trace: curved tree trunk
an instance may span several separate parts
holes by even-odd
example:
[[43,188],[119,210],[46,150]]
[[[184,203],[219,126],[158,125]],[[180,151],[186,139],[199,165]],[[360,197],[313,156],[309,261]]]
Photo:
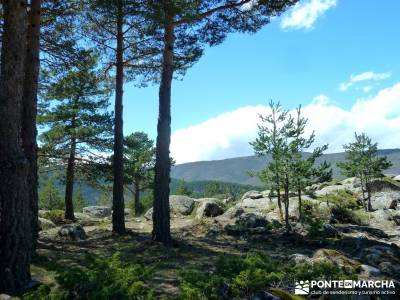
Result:
[[169,185],[170,183],[170,158],[169,154],[171,131],[171,88],[174,64],[173,55],[175,38],[174,33],[174,27],[172,23],[165,25],[164,40],[163,61],[160,87],[159,92],[159,112],[157,128],[156,155],[154,189],[153,218],[153,229],[152,236],[153,240],[161,242],[165,245],[170,245],[172,241],[170,231]]
[[121,234],[125,232],[124,211],[124,195],[123,178],[124,176],[123,165],[123,88],[124,73],[123,66],[123,13],[122,0],[118,0],[117,3],[118,7],[117,16],[117,42],[116,65],[116,80],[115,103],[115,113],[114,136],[114,159],[113,166],[114,170],[113,195],[113,213],[112,215],[113,231]]
[[31,216],[30,215],[31,203],[29,199],[28,176],[29,165],[21,145],[21,120],[24,74],[24,68],[26,44],[27,13],[25,3],[19,0],[4,0],[2,4],[4,20],[1,53],[0,92],[0,292],[12,292],[25,286],[30,281],[30,261],[32,250]]
[[37,136],[36,122],[39,67],[40,63],[39,59],[40,45],[39,39],[40,31],[41,9],[41,0],[32,0],[30,7],[28,28],[27,35],[27,55],[25,65],[25,76],[22,109],[22,128],[21,132],[22,138],[22,143],[25,154],[29,162],[29,173],[28,178],[31,206],[31,223],[33,244],[35,247],[38,236],[38,185],[37,146],[36,138]]
[[[65,219],[73,221],[75,220],[73,204],[73,196],[74,182],[75,168],[76,142],[75,138],[71,138],[71,144],[69,157],[68,161],[66,177],[65,203]],[[74,123],[74,120],[71,122]]]

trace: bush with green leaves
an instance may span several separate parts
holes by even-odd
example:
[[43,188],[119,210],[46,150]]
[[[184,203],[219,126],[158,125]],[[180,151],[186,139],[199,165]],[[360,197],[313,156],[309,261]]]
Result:
[[183,269],[180,273],[180,292],[179,299],[187,299],[191,300],[204,299],[220,299],[224,297],[232,299],[242,299],[251,297],[258,291],[268,290],[272,287],[293,287],[295,280],[307,280],[318,278],[322,280],[337,279],[356,279],[355,275],[344,271],[338,267],[329,262],[320,262],[297,264],[293,262],[278,261],[261,254],[252,254],[245,257],[222,256],[217,259],[214,270],[207,272],[195,269]]
[[40,189],[39,194],[39,208],[45,210],[50,210],[63,209],[64,207],[64,203],[61,192],[60,191],[60,187],[56,185],[56,182],[53,177],[45,182],[44,186]]
[[350,191],[346,190],[342,190],[335,194],[324,196],[321,200],[326,202],[330,208],[332,216],[338,221],[342,223],[348,223],[360,225],[365,225],[367,222],[367,216],[359,211],[363,206],[358,202],[355,194]]
[[42,286],[36,291],[25,295],[23,299],[32,300],[40,299],[47,300],[89,300],[94,299],[98,300],[115,299],[125,300],[132,299],[142,299],[146,300],[155,299],[154,292],[145,285],[144,281],[149,277],[153,270],[153,268],[140,264],[131,263],[127,264],[122,261],[118,253],[106,258],[91,256],[87,257],[88,264],[86,268],[78,267],[68,268],[57,276],[58,287],[52,289],[47,286]]
[[319,237],[323,231],[323,226],[326,222],[328,217],[327,212],[319,207],[318,203],[314,203],[310,201],[304,200],[302,205],[303,209],[302,221],[307,227],[309,237]]
[[59,225],[65,224],[64,211],[62,210],[49,210],[51,211],[46,211],[43,216],[46,219],[51,220],[54,224]]

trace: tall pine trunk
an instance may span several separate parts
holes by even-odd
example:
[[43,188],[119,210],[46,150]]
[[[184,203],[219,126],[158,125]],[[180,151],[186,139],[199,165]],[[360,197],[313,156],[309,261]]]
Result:
[[12,292],[25,286],[30,281],[30,260],[33,247],[32,242],[31,213],[31,203],[29,198],[28,179],[29,165],[21,144],[21,121],[24,75],[24,66],[26,54],[26,40],[27,18],[26,6],[24,2],[19,0],[4,0],[2,4],[4,22],[3,27],[1,54],[0,89],[0,292]]
[[[74,221],[75,220],[73,204],[73,194],[74,184],[75,166],[76,144],[76,140],[74,136],[71,140],[71,144],[69,156],[68,160],[66,178],[65,201],[65,219]],[[74,123],[74,119],[73,122],[71,123]]]
[[39,39],[40,33],[41,9],[41,0],[32,0],[30,5],[28,29],[27,32],[27,50],[25,66],[25,76],[22,109],[22,128],[21,132],[22,138],[22,143],[25,154],[29,162],[29,169],[28,180],[31,205],[31,216],[32,240],[33,245],[35,246],[38,235],[38,185],[37,146],[36,138],[37,134],[36,124],[38,83],[40,60],[39,62],[40,43]]
[[169,186],[170,182],[170,156],[171,120],[171,87],[173,75],[174,63],[174,45],[175,41],[174,28],[172,21],[165,25],[163,58],[161,80],[159,91],[159,112],[157,128],[156,155],[155,171],[154,190],[153,219],[153,230],[152,234],[153,240],[161,242],[165,245],[170,245],[172,241],[170,230]]
[[136,179],[134,183],[134,203],[135,215],[137,216],[139,215],[140,205],[140,180],[138,179]]
[[123,5],[122,0],[117,0],[117,41],[116,64],[116,80],[115,103],[115,113],[114,136],[114,157],[113,166],[114,170],[113,195],[113,213],[112,215],[113,231],[121,234],[125,232],[124,211],[124,184],[123,179],[124,175],[123,164],[123,85],[124,77],[123,54],[123,49],[124,45],[123,40]]

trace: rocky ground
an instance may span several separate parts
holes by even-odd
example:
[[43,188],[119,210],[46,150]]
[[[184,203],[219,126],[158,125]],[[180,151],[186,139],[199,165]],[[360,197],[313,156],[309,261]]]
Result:
[[299,219],[297,195],[290,198],[289,209],[292,231],[288,234],[283,227],[277,204],[277,198],[268,191],[248,191],[240,200],[208,198],[196,200],[186,196],[171,196],[170,201],[173,235],[177,242],[177,247],[169,249],[151,241],[150,236],[152,225],[151,210],[141,217],[133,217],[131,210],[126,210],[127,235],[119,236],[112,234],[110,220],[111,208],[101,206],[84,208],[82,213],[76,213],[77,224],[56,224],[49,219],[52,213],[40,211],[41,230],[38,249],[32,269],[35,279],[50,285],[56,285],[55,278],[60,271],[71,266],[84,264],[85,254],[92,253],[105,257],[119,251],[125,260],[140,259],[147,263],[159,262],[159,267],[147,284],[156,290],[157,295],[162,295],[173,298],[179,293],[179,282],[177,274],[182,267],[212,268],[213,263],[218,256],[226,254],[240,255],[257,251],[276,258],[312,264],[317,261],[328,261],[342,268],[350,268],[359,278],[400,280],[400,186],[391,178],[375,183],[372,199],[373,212],[365,213],[360,206],[340,210],[347,197],[356,203],[360,193],[359,182],[352,178],[339,182],[311,186],[307,195],[302,196],[304,209],[308,211],[302,223]]

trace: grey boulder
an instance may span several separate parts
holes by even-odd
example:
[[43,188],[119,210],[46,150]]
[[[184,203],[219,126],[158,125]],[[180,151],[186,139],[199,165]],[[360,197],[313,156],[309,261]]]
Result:
[[215,217],[220,215],[223,214],[224,210],[216,203],[212,201],[203,201],[197,209],[196,212],[196,218],[198,218],[200,219],[204,217]]
[[251,199],[256,199],[263,198],[263,194],[262,193],[258,191],[253,190],[251,191],[247,191],[249,192],[244,193],[241,199],[243,200],[248,198]]
[[178,213],[184,215],[189,215],[192,211],[194,207],[194,200],[188,196],[172,195],[169,199],[170,204],[169,202],[171,212],[176,213]]
[[45,230],[53,228],[57,227],[56,226],[53,222],[47,219],[40,217],[38,219],[39,226],[39,230]]
[[111,216],[111,212],[112,212],[111,208],[106,206],[89,206],[83,208],[83,213],[88,215],[91,217],[102,218]]
[[62,238],[64,238],[75,241],[84,240],[86,239],[86,234],[83,228],[80,224],[66,224],[61,227],[58,231],[58,235]]

